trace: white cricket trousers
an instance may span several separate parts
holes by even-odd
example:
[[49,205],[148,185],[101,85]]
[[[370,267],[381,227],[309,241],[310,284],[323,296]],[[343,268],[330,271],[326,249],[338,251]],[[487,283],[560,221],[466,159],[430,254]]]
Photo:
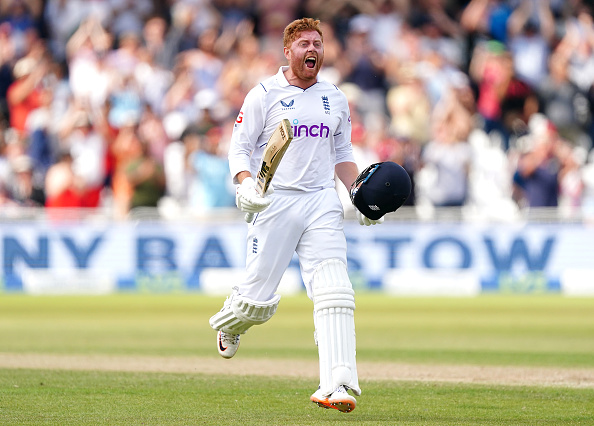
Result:
[[329,259],[339,259],[346,265],[346,254],[347,246],[343,226],[344,212],[335,188],[328,188],[312,192],[276,190],[272,195],[272,203],[267,209],[257,215],[252,223],[248,225],[245,281],[239,285],[239,294],[257,301],[266,301],[272,298],[276,291],[282,276],[290,263],[294,253],[298,255],[301,272],[308,296],[312,297],[311,283],[315,269],[323,261]]

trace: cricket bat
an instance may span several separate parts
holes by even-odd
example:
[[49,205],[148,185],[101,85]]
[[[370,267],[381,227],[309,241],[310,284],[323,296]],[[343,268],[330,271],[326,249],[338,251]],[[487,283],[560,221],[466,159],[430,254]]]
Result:
[[[277,169],[289,145],[293,138],[293,134],[291,125],[289,119],[282,119],[268,141],[267,145],[263,153],[261,164],[256,179],[256,191],[262,196],[266,193]],[[254,213],[247,213],[244,220],[249,223],[253,220]]]

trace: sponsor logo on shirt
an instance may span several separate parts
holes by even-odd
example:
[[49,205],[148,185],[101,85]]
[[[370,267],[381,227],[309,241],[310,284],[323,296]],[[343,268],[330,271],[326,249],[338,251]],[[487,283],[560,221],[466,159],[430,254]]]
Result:
[[240,111],[237,117],[235,122],[238,124],[242,123],[243,119],[243,113],[244,115],[243,111]]
[[294,99],[288,102],[288,103],[281,100],[280,102],[283,108],[281,109],[286,110],[292,109],[293,110],[295,109],[294,104]]
[[294,125],[292,127],[294,138],[303,137],[310,137],[329,138],[330,132],[330,128],[323,123],[310,125],[299,124],[299,120],[295,119],[292,124]]

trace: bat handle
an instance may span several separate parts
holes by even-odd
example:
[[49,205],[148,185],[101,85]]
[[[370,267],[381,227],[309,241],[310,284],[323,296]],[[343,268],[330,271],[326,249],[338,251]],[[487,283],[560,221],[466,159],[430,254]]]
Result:
[[251,223],[252,222],[254,217],[254,213],[246,213],[244,218],[247,223]]

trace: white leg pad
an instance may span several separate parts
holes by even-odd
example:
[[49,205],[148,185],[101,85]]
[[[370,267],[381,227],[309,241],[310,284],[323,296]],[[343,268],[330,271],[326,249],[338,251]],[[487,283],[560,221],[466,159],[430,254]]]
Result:
[[209,323],[213,329],[222,331],[233,334],[244,334],[251,326],[262,324],[269,320],[275,314],[281,295],[276,295],[270,300],[263,302],[258,301],[239,295],[237,287],[235,287],[233,293],[227,298],[221,311],[211,317]]
[[338,259],[333,259],[322,262],[314,273],[312,288],[314,307],[315,336],[318,347],[320,372],[320,389],[323,395],[329,395],[340,385],[347,385],[356,395],[360,395],[361,391],[359,386],[356,365],[356,344],[354,318],[355,303],[354,298],[354,291],[348,275],[346,265]]

